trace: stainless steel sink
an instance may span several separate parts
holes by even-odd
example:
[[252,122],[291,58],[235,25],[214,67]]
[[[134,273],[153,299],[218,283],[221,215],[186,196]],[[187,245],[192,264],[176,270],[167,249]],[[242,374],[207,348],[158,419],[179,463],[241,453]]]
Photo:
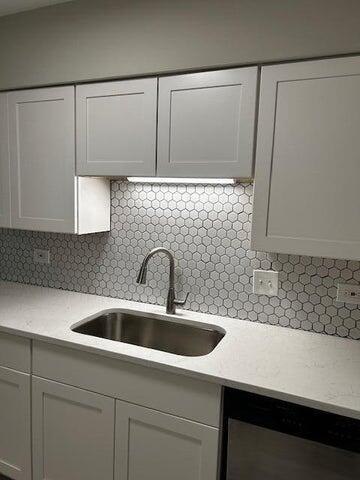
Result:
[[201,356],[210,353],[218,344],[224,336],[225,333],[212,327],[196,326],[173,321],[166,320],[155,316],[148,316],[145,314],[135,314],[122,311],[109,311],[80,325],[73,327],[73,331],[83,334],[136,345],[162,351],[184,356]]

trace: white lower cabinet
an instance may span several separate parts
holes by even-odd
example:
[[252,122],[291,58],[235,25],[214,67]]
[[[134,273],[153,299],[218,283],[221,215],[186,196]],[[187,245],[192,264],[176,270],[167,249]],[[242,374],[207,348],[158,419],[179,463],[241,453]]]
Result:
[[[217,480],[219,429],[158,411],[55,382],[33,377],[33,480],[170,480]],[[24,479],[29,477],[18,476],[13,479]]]
[[216,480],[217,475],[218,437],[219,433],[218,429],[181,418],[117,400],[116,407],[116,434],[115,457],[115,480]]
[[101,395],[54,382],[33,377],[33,480],[113,480],[114,449],[115,400]]
[[30,428],[30,375],[6,368],[0,366],[0,479],[3,475],[14,480],[31,480],[31,451]]
[[218,473],[218,459],[221,387],[198,380],[97,355],[34,341],[33,347],[32,380],[33,480],[216,480]]

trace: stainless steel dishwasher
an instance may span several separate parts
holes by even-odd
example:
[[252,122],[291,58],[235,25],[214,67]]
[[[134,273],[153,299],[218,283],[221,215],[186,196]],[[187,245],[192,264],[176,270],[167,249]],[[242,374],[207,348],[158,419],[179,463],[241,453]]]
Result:
[[360,420],[353,419],[266,397],[226,388],[224,402],[224,420],[223,451],[221,480],[360,480]]

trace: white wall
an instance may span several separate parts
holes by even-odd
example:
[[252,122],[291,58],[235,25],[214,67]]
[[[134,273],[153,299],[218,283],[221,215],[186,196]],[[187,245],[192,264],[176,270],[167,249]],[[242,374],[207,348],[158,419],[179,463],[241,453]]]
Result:
[[0,89],[94,79],[137,75],[215,66],[238,64],[356,52],[360,52],[360,0],[78,0],[73,2],[0,18]]

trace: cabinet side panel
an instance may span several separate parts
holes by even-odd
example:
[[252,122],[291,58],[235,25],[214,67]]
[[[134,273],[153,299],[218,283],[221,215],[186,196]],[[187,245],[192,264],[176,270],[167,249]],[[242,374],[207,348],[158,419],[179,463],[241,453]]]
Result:
[[77,219],[78,221],[77,234],[84,234],[108,231],[110,230],[110,181],[104,178],[93,178],[77,177],[77,198],[78,212]]

